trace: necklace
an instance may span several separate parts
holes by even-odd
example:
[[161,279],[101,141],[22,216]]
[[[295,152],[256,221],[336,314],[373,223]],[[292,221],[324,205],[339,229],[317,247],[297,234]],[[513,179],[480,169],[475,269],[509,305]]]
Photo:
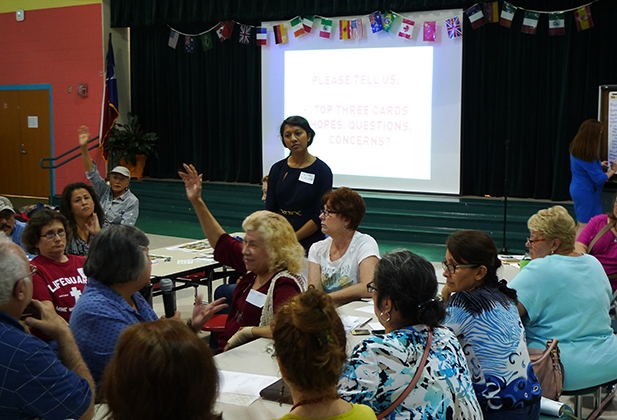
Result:
[[312,404],[314,404],[325,401],[330,400],[335,400],[339,399],[339,394],[334,394],[336,395],[332,395],[310,399],[308,399],[302,400],[293,405],[290,411],[290,412],[294,410],[296,408],[300,406]]

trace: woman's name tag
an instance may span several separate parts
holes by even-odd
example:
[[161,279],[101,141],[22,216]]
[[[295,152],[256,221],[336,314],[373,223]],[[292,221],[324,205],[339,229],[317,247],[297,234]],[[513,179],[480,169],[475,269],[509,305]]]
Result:
[[315,175],[315,174],[303,172],[301,172],[299,178],[300,181],[311,185],[314,183]]
[[252,289],[251,289],[247,297],[246,302],[247,302],[259,308],[261,308],[264,306],[266,298],[266,294],[264,294],[256,290]]

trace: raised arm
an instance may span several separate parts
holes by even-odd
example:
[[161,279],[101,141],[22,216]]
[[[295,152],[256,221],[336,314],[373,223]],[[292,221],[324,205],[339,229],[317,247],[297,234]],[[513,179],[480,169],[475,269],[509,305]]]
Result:
[[90,135],[89,130],[87,126],[82,125],[78,130],[79,138],[79,147],[80,145],[82,159],[86,172],[90,172],[93,168],[93,164],[92,160],[89,155],[88,146],[88,142]]
[[193,165],[182,164],[186,172],[179,171],[178,173],[184,182],[187,196],[193,207],[199,220],[204,233],[211,246],[215,247],[221,235],[226,233],[218,222],[211,213],[207,207],[201,196],[202,188],[202,175],[198,173]]

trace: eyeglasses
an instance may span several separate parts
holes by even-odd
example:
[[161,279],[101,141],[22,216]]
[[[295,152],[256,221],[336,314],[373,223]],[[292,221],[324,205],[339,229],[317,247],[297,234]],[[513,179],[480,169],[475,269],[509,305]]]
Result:
[[320,215],[322,215],[327,218],[328,217],[331,215],[336,214],[340,213],[339,212],[333,211],[325,208],[321,210]]
[[540,238],[534,239],[530,237],[527,237],[526,240],[526,244],[529,248],[530,247],[534,244],[532,243],[544,241],[546,240],[544,238]]
[[38,272],[38,268],[35,266],[31,264],[30,265],[30,271],[27,275],[20,278],[19,280],[24,279],[28,277],[32,278],[33,275]]
[[61,238],[65,237],[66,233],[64,230],[59,230],[56,232],[48,232],[44,235],[41,236],[44,237],[49,240],[53,240],[54,239],[56,235]]
[[475,264],[461,264],[459,265],[455,264],[451,264],[444,260],[443,262],[442,260],[442,267],[444,271],[447,271],[451,274],[455,274],[456,270],[460,268],[476,268],[480,266],[481,265]]
[[371,293],[378,292],[378,289],[374,287],[374,282],[371,282],[366,285],[367,292]]

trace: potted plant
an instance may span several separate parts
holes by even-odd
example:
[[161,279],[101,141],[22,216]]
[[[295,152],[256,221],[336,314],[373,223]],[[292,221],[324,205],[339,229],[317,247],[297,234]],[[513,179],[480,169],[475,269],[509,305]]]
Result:
[[108,138],[105,143],[104,147],[112,158],[128,168],[131,172],[131,177],[142,178],[145,162],[148,156],[158,157],[157,143],[158,137],[156,133],[146,132],[140,124],[137,116],[131,113],[127,113],[127,123],[124,124],[116,123],[111,130]]

